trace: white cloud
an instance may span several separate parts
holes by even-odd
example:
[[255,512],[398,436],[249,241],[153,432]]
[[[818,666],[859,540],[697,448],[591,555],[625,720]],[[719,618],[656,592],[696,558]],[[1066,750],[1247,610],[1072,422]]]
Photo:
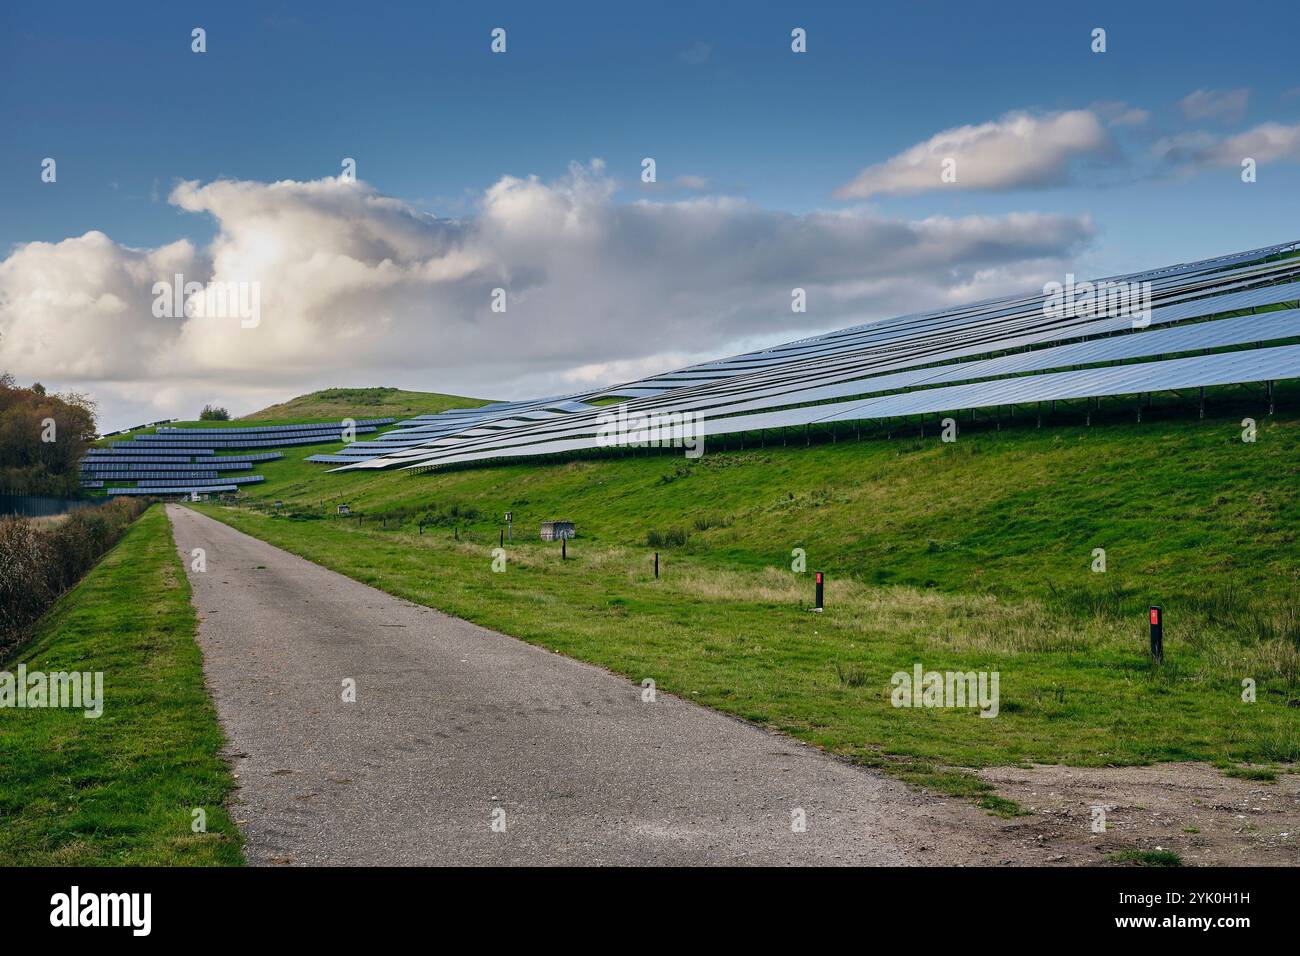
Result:
[[1300,123],[1289,125],[1267,122],[1240,133],[1225,137],[1218,137],[1204,131],[1185,133],[1159,140],[1153,147],[1155,154],[1166,162],[1184,172],[1191,172],[1202,168],[1239,166],[1245,158],[1253,158],[1258,164],[1279,161],[1300,161]]
[[1244,117],[1249,101],[1249,90],[1245,88],[1226,90],[1214,90],[1202,87],[1180,100],[1178,106],[1186,118],[1193,121],[1216,121],[1228,123],[1238,122]]
[[1091,105],[1088,109],[1106,121],[1108,125],[1119,127],[1138,127],[1143,126],[1150,121],[1151,115],[1148,110],[1134,107],[1123,101],[1101,101]]
[[647,194],[668,193],[701,193],[709,191],[712,187],[712,182],[708,178],[691,174],[683,174],[666,181],[647,183],[638,180],[635,184],[641,191]]
[[[192,417],[204,402],[216,401],[239,413],[302,391],[326,386],[387,384],[500,398],[574,390],[574,383],[674,367],[684,358],[723,355],[752,340],[775,341],[918,308],[1041,286],[1043,275],[1057,275],[1094,233],[1089,220],[1033,213],[911,221],[884,217],[864,208],[794,215],[723,197],[621,203],[598,163],[551,183],[507,176],[487,190],[470,219],[438,220],[359,182],[182,182],[169,197],[177,207],[215,219],[218,235],[202,249],[185,240],[155,249],[131,249],[96,231],[60,242],[23,244],[0,264],[0,367],[55,387],[87,390],[100,399],[106,429],[171,415]],[[180,271],[189,282],[260,282],[262,319],[256,328],[241,328],[238,318],[155,319],[152,286]],[[790,290],[797,285],[808,290],[808,313],[790,312]],[[489,309],[495,287],[509,290],[505,315]]]
[[[1072,161],[1084,156],[1104,154],[1113,146],[1098,115],[1086,109],[1040,115],[1023,112],[1010,113],[993,122],[947,129],[883,162],[866,168],[834,194],[841,199],[860,199],[878,195],[910,194],[942,188],[1001,190],[1045,187],[1068,182]],[[942,163],[947,158],[956,159],[956,183],[946,183],[941,180]]]

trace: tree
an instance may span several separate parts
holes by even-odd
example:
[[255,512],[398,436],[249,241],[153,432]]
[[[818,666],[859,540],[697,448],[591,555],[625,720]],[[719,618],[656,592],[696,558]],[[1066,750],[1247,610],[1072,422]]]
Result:
[[230,420],[230,413],[226,408],[209,404],[204,406],[199,417],[199,421],[226,421]]
[[95,404],[86,397],[72,393],[50,395],[37,385],[29,388],[19,387],[9,373],[0,373],[0,489],[17,493],[63,495],[76,494],[79,482],[79,464],[88,446],[96,437]]

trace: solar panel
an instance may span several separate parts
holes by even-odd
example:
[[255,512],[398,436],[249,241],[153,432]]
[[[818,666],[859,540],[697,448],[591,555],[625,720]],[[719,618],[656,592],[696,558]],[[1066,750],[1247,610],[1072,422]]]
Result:
[[[156,430],[158,434],[185,434],[193,436],[250,435],[267,433],[291,435],[296,432],[338,431],[346,427],[342,420],[335,422],[237,427],[216,427],[212,428],[194,427],[161,427]],[[357,426],[380,426],[393,423],[396,419],[390,418],[359,419],[351,423]]]
[[155,480],[145,480],[137,481],[137,487],[154,487],[158,486],[181,487],[210,485],[216,483],[235,485],[263,482],[263,476],[254,475],[217,479],[214,475],[204,479],[191,480],[166,478]]
[[92,474],[95,479],[147,483],[164,483],[174,481],[180,484],[189,479],[202,479],[209,483],[220,479],[215,471],[163,472],[133,471],[131,472],[96,472]]
[[177,486],[142,488],[132,488],[118,487],[108,488],[105,493],[108,497],[121,496],[150,495],[167,495],[171,494],[186,495],[193,493],[207,494],[237,491],[237,485],[221,484],[199,487],[187,487]]
[[250,470],[254,467],[253,463],[247,462],[223,463],[216,465],[195,463],[152,463],[129,460],[108,459],[95,461],[83,461],[81,468],[82,472],[115,472],[130,473],[139,472],[180,473],[206,469],[212,471]]
[[[114,451],[142,450],[151,454],[176,453],[193,454],[212,454],[214,449],[262,448],[331,443],[346,440],[342,432],[298,437],[269,436],[262,439],[238,440],[206,440],[201,444],[188,439],[175,439],[164,437],[139,436],[129,442],[116,442],[113,446]],[[374,427],[355,429],[358,434],[375,431]]]
[[599,425],[612,408],[593,406],[590,401],[604,395],[628,396],[619,410],[628,414],[702,414],[704,435],[1048,400],[1054,396],[1082,397],[1300,377],[1300,358],[1288,342],[1300,337],[1300,242],[1287,244],[1118,277],[1143,282],[1140,320],[1122,311],[1055,308],[1046,291],[880,320],[599,390],[410,418],[380,436],[307,459],[349,468],[417,467],[572,451],[600,446]]

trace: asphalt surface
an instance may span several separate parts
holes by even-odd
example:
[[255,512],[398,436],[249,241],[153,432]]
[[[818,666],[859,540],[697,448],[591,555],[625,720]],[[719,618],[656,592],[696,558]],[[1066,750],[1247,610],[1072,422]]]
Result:
[[[790,740],[663,693],[647,703],[638,684],[353,581],[181,506],[166,506],[192,587],[207,680],[229,740],[229,756],[240,785],[232,809],[246,837],[249,863],[274,865],[433,864],[883,864],[992,862],[988,817],[960,801],[923,797],[899,784]],[[206,572],[192,569],[193,548],[205,549]],[[355,680],[356,702],[342,700],[344,679]]]

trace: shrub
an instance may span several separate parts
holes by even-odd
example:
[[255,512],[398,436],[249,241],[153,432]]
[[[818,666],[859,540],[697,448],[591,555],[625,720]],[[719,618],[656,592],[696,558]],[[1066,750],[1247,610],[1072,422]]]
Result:
[[715,513],[711,513],[698,517],[694,519],[694,526],[697,531],[706,531],[712,528],[725,528],[731,525],[731,520],[726,516]]
[[199,421],[229,421],[231,417],[229,412],[226,408],[209,404],[204,406],[199,416]]
[[425,510],[419,517],[418,523],[422,526],[436,526],[447,527],[458,526],[474,522],[481,517],[481,512],[472,506],[454,503]]
[[56,524],[42,523],[19,517],[0,518],[0,652],[21,640],[24,632],[63,592],[74,585],[119,538],[146,506],[140,500],[120,498],[99,507],[91,507],[70,513]]
[[685,545],[689,537],[688,531],[680,527],[671,527],[661,532],[657,529],[652,529],[647,532],[646,541],[648,547],[680,547]]

